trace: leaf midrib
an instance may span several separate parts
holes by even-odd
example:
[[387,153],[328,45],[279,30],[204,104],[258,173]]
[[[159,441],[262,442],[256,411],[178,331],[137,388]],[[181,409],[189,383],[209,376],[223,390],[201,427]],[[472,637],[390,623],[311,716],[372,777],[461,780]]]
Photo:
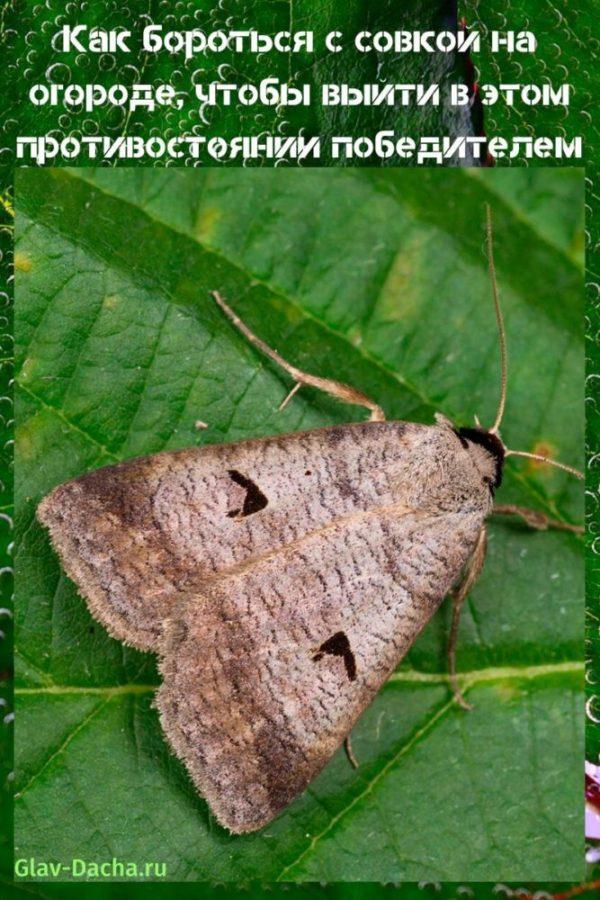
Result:
[[[382,765],[351,799],[348,803],[331,816],[326,826],[312,838],[302,851],[295,856],[293,860],[284,866],[274,881],[284,881],[294,868],[313,853],[318,843],[335,828],[337,824],[368,796],[394,767],[400,759],[408,754],[446,715],[451,709],[457,706],[456,698],[452,696],[428,717],[402,744],[396,753]],[[458,677],[464,691],[479,684],[514,679],[532,679],[559,674],[570,675],[583,675],[584,669],[582,661],[523,667],[490,668],[463,673]],[[26,783],[16,796],[21,797],[32,787],[40,776],[61,754],[77,736],[116,696],[133,693],[140,694],[153,692],[157,686],[147,685],[137,685],[137,691],[124,690],[124,686],[107,689],[94,688],[90,690],[84,689],[86,693],[98,694],[103,698],[72,729],[59,745],[29,777]],[[447,683],[448,677],[407,671],[395,673],[385,685],[404,682]],[[70,691],[43,689],[17,689],[14,694],[20,695],[66,693]]]
[[[92,190],[116,201],[134,210],[150,222],[181,237],[208,255],[216,257],[244,277],[253,285],[261,285],[275,298],[290,306],[304,318],[313,322],[326,332],[343,341],[362,359],[394,380],[424,406],[434,413],[438,410],[433,401],[411,382],[360,346],[354,345],[346,334],[333,328],[328,323],[300,305],[296,300],[210,245],[202,242],[188,233],[161,219],[118,195],[74,174],[74,170],[64,168],[56,171],[54,178],[65,177],[83,183]],[[55,228],[70,242],[81,247],[89,254],[113,267],[125,272],[127,277],[131,278],[131,272],[119,257],[107,259],[100,251],[98,245],[92,245],[79,235],[60,226],[60,220],[54,220],[51,227],[42,218],[38,219],[28,211],[29,218],[50,229]],[[183,307],[182,303],[161,281],[159,290],[174,306]],[[151,280],[151,273],[144,269],[140,270]],[[191,307],[196,313],[198,308]]]
[[[584,664],[581,658],[554,663],[522,666],[488,667],[460,672],[456,677],[461,686],[467,690],[478,684],[497,681],[532,679],[555,674],[584,672]],[[160,683],[150,684],[131,683],[116,685],[60,685],[53,682],[45,686],[27,687],[15,687],[14,691],[15,695],[29,696],[34,695],[63,695],[76,694],[105,695],[142,694],[154,692],[160,687]],[[383,690],[389,685],[406,683],[423,684],[449,684],[450,678],[447,672],[425,672],[415,669],[400,669],[391,675],[382,688]]]

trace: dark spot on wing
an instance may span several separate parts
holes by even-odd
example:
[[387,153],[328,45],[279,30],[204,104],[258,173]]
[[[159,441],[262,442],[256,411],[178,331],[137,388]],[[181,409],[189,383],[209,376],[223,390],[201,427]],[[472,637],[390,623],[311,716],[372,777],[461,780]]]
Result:
[[341,497],[345,499],[351,499],[355,501],[359,501],[359,491],[354,483],[348,478],[342,477],[335,483]]
[[235,483],[244,488],[247,492],[242,507],[230,511],[226,514],[232,518],[249,516],[265,508],[268,504],[268,499],[260,490],[256,484],[250,479],[246,477],[236,470],[228,470],[228,474]]
[[356,664],[354,655],[351,649],[349,641],[345,632],[339,631],[334,634],[323,643],[313,657],[313,661],[317,662],[322,659],[325,654],[342,657],[345,665],[347,674],[350,681],[356,680]]

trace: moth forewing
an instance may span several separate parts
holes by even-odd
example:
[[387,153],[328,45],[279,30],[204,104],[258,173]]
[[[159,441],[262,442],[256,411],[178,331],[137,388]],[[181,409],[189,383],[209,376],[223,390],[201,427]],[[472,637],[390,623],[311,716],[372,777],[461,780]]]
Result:
[[[341,517],[274,552],[244,562],[209,579],[197,595],[175,605],[160,642],[162,685],[157,698],[163,729],[222,824],[234,832],[252,831],[265,825],[295,798],[325,765],[440,604],[474,549],[483,522],[489,490],[476,476],[482,501],[480,510],[455,505],[451,498],[431,508],[396,505],[370,508]],[[471,460],[465,454],[466,482],[475,477]]]
[[[101,621],[113,636],[142,650],[156,649],[162,625],[176,597],[202,584],[202,580],[241,562],[272,552],[338,519],[407,500],[416,508],[439,501],[433,493],[446,490],[437,471],[450,450],[462,450],[452,431],[405,423],[361,423],[226,445],[215,445],[144,457],[94,471],[58,487],[39,505],[38,516],[49,530],[64,567],[86,599],[93,615]],[[429,495],[419,487],[425,477],[431,485]]]

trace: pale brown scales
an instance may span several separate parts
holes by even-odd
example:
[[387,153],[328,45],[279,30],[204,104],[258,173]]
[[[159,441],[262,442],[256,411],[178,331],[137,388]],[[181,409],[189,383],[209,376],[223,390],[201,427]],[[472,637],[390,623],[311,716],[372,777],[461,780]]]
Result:
[[[472,552],[492,502],[488,481],[495,461],[477,444],[464,444],[450,426],[371,422],[246,442],[160,454],[101,469],[58,488],[39,506],[39,518],[47,525],[68,574],[73,577],[94,614],[116,636],[143,649],[159,650],[164,682],[157,699],[165,734],[223,825],[236,832],[255,830],[269,821],[291,801],[323,767],[444,598]],[[348,677],[348,657],[317,651],[341,634],[351,655],[353,678]]]
[[[155,649],[161,624],[175,598],[185,590],[200,587],[204,578],[245,560],[278,548],[341,516],[402,501],[415,508],[448,502],[448,460],[459,454],[468,470],[474,467],[455,435],[446,428],[399,423],[366,423],[225,445],[209,446],[138,459],[92,472],[59,487],[40,504],[38,516],[48,528],[65,568],[87,600],[92,612],[114,636],[141,649]],[[242,508],[247,491],[228,474],[232,469],[253,481],[268,500],[267,507],[248,517],[230,516],[231,512]]]
[[[322,768],[432,615],[472,551],[482,523],[476,514],[429,515],[396,508],[349,518],[283,552],[244,566],[241,570],[211,580],[199,595],[180,601],[167,624],[161,649],[163,685],[156,697],[164,730],[220,821],[234,832],[254,830],[272,819]],[[325,654],[315,661],[316,652],[326,639],[340,630],[347,638],[356,664],[356,677],[350,680],[343,657]],[[271,766],[261,747],[268,733],[267,747],[277,743],[279,766]],[[383,565],[384,560],[396,559],[394,570]],[[445,554],[445,564],[439,564],[436,552]],[[355,564],[360,558],[360,575]]]

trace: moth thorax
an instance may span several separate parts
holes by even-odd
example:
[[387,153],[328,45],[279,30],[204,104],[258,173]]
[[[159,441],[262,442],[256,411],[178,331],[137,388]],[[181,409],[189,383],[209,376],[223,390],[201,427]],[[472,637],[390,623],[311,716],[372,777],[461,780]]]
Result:
[[497,435],[480,428],[460,428],[457,433],[463,445],[470,453],[484,480],[488,481],[492,490],[500,486],[502,479],[505,451],[504,445]]

